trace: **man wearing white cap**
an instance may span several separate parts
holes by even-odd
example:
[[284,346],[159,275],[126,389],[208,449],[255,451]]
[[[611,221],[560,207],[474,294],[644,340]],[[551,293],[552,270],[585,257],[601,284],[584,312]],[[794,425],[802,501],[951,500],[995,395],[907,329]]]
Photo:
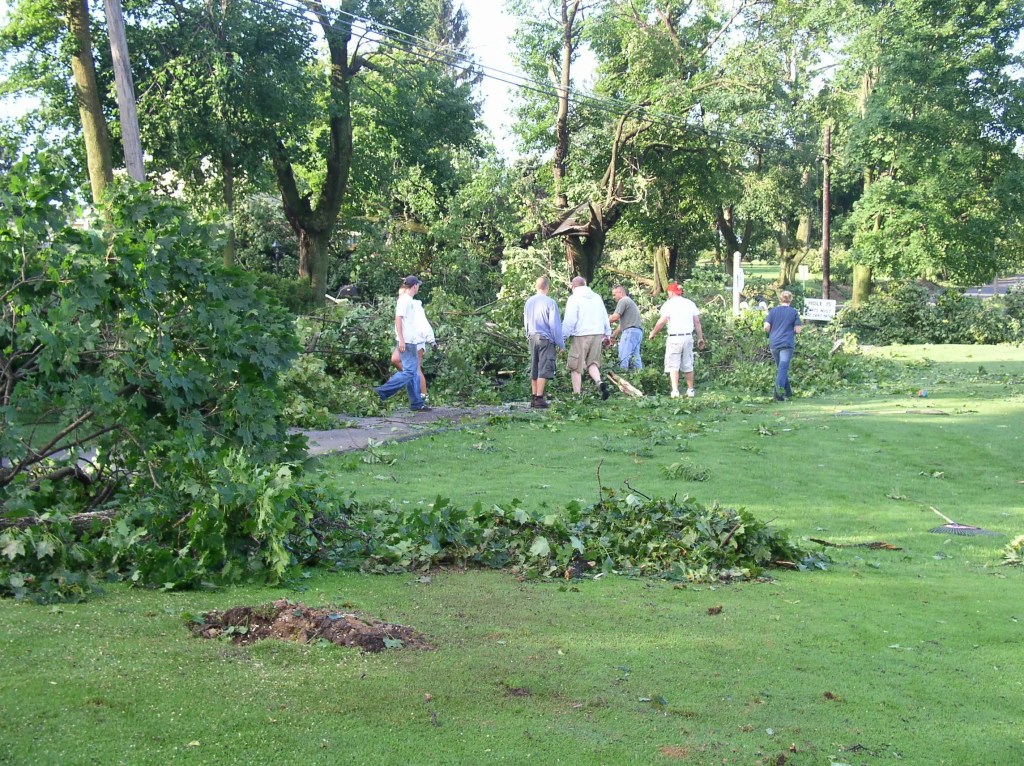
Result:
[[394,373],[385,383],[375,389],[383,402],[403,389],[407,390],[411,409],[415,411],[426,411],[430,409],[423,399],[420,388],[419,365],[419,352],[425,341],[425,332],[417,327],[417,313],[414,299],[422,282],[415,276],[408,276],[403,281],[402,285],[406,290],[397,300],[395,312],[395,332],[402,368]]

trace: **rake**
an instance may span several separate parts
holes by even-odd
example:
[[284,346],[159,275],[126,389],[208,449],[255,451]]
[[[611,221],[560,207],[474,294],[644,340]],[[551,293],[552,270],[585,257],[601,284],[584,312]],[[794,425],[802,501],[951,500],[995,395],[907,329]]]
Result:
[[954,521],[934,507],[929,505],[931,510],[947,522],[947,523],[938,527],[928,530],[932,533],[943,533],[967,536],[974,536],[978,535],[991,536],[998,536],[998,533],[987,530],[974,526],[960,524]]

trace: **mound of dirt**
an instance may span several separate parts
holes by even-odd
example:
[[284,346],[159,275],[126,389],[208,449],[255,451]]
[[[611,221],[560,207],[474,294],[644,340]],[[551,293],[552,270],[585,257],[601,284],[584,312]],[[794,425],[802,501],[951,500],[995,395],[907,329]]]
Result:
[[315,609],[284,599],[269,604],[258,606],[236,606],[224,611],[212,611],[203,615],[201,620],[189,621],[189,627],[194,635],[205,638],[228,636],[236,644],[249,644],[263,639],[272,638],[310,643],[320,639],[342,646],[353,647],[369,652],[379,652],[385,649],[403,648],[434,649],[423,635],[406,626],[385,623],[371,618],[363,618],[328,607]]

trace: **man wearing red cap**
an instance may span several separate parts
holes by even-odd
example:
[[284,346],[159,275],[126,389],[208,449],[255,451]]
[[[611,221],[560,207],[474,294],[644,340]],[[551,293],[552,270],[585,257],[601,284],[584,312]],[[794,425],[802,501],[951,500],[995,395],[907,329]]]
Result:
[[679,373],[681,369],[684,374],[687,385],[686,397],[694,397],[694,374],[693,337],[696,332],[698,348],[703,349],[705,344],[697,306],[689,299],[682,297],[682,288],[678,283],[672,282],[666,287],[669,297],[661,308],[659,319],[649,335],[651,341],[667,323],[668,331],[664,361],[664,369],[670,376],[672,398],[679,397]]

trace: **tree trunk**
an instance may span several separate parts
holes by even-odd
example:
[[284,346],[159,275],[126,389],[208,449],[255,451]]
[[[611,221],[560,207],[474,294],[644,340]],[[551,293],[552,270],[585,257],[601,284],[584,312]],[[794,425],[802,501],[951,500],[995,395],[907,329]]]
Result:
[[724,208],[719,206],[716,221],[718,230],[727,247],[723,257],[726,272],[731,278],[732,274],[733,253],[738,252],[744,257],[752,226],[750,219],[745,224],[741,240],[735,229],[736,224],[732,207]]
[[566,238],[567,255],[569,259],[569,264],[572,274],[584,277],[588,283],[592,282],[596,273],[596,269],[602,257],[606,240],[606,233],[600,226],[592,228],[585,237],[571,236]]
[[666,246],[661,246],[654,249],[653,254],[653,263],[654,281],[651,292],[652,295],[658,295],[664,292],[670,280],[670,249]]
[[87,0],[65,0],[64,8],[69,29],[75,42],[75,49],[72,55],[71,65],[86,151],[87,164],[93,200],[98,203],[113,176],[110,141],[100,99],[100,94],[93,57]]
[[870,295],[872,290],[872,267],[864,264],[855,264],[853,270],[853,287],[852,302],[855,307],[861,305],[866,301]]
[[569,152],[569,133],[568,126],[569,104],[569,91],[571,83],[571,66],[574,47],[574,26],[580,0],[561,0],[562,41],[561,58],[561,70],[558,74],[559,79],[556,85],[557,100],[556,123],[556,143],[552,169],[554,182],[555,202],[559,211],[568,210],[568,201],[565,189],[566,164]]
[[227,215],[227,237],[223,254],[223,263],[225,268],[231,268],[235,261],[236,245],[234,213],[234,156],[229,152],[225,152],[222,158],[224,197]]
[[316,16],[327,43],[331,63],[329,100],[329,143],[326,154],[326,174],[315,208],[311,204],[310,195],[300,196],[292,165],[283,141],[275,142],[273,163],[278,186],[281,193],[285,215],[299,239],[299,276],[311,284],[315,305],[322,305],[325,301],[329,256],[329,243],[338,218],[348,182],[353,149],[350,81],[364,65],[358,57],[349,62],[348,45],[352,34],[350,17],[342,16],[332,23],[320,0],[307,0],[307,6]]

